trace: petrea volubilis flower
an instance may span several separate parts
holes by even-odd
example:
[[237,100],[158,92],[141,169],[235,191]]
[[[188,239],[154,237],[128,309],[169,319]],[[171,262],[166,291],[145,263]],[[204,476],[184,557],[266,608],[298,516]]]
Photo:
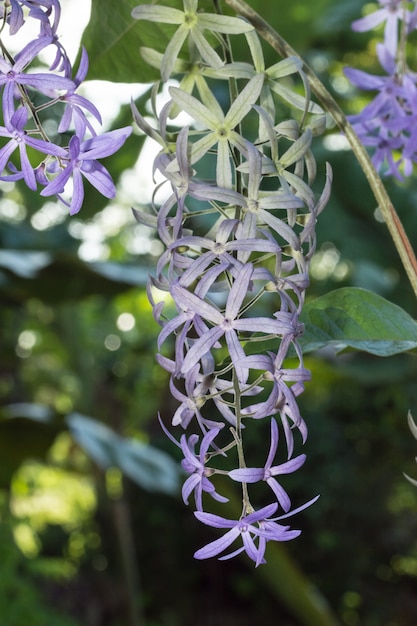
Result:
[[[0,137],[10,138],[9,142],[0,149],[0,171],[4,170],[11,156],[17,148],[19,152],[22,178],[30,189],[36,190],[36,179],[34,170],[28,158],[26,150],[27,146],[35,149],[40,152],[62,158],[66,156],[66,150],[49,142],[32,137],[25,132],[28,115],[26,108],[22,107],[15,111],[9,121],[6,117],[6,127],[0,127]],[[7,176],[0,178],[7,181]]]
[[278,447],[279,435],[278,426],[276,420],[272,418],[271,423],[271,443],[269,453],[264,467],[260,468],[249,468],[247,467],[233,470],[229,473],[229,477],[237,481],[244,483],[254,483],[263,480],[269,485],[275,494],[278,502],[286,513],[289,510],[291,505],[290,499],[287,493],[275,478],[275,476],[285,474],[292,473],[302,466],[305,461],[306,456],[302,454],[293,459],[276,466],[272,466]]
[[171,74],[180,51],[185,41],[190,38],[201,56],[202,60],[211,67],[218,68],[224,65],[223,61],[209,43],[204,34],[205,30],[217,33],[228,34],[239,34],[253,30],[252,26],[240,19],[227,16],[198,12],[198,0],[183,0],[184,11],[170,7],[149,5],[141,5],[133,9],[132,16],[136,19],[178,25],[178,29],[171,39],[166,49],[162,60],[161,75],[163,81],[167,81]]
[[208,493],[216,500],[223,503],[229,500],[216,492],[214,485],[210,482],[209,478],[211,471],[206,465],[206,456],[213,441],[220,431],[220,428],[211,428],[205,435],[201,443],[198,455],[195,452],[195,446],[199,439],[198,435],[193,434],[188,439],[184,433],[181,437],[181,446],[184,456],[182,463],[183,469],[190,475],[183,485],[182,494],[185,504],[188,504],[188,499],[191,493],[194,492],[197,511],[203,511],[202,500],[202,495],[203,491]]
[[409,21],[410,14],[407,8],[405,8],[403,0],[378,0],[381,8],[363,18],[356,20],[351,24],[354,31],[361,32],[372,30],[381,24],[384,24],[384,44],[390,53],[395,56],[398,44],[398,35],[399,25],[403,19]]
[[43,37],[39,39],[29,43],[21,52],[17,54],[13,63],[0,57],[0,85],[3,85],[2,105],[4,118],[9,120],[14,111],[14,99],[15,89],[19,86],[28,86],[36,89],[42,93],[47,93],[54,89],[58,90],[71,89],[74,84],[67,78],[51,74],[46,72],[38,73],[29,73],[23,71],[38,55],[41,51],[51,43],[51,39],[47,37]]
[[375,98],[358,114],[350,116],[350,120],[361,141],[366,145],[374,148],[372,158],[375,168],[400,180],[412,174],[414,164],[417,160],[417,153],[414,130],[417,117],[417,75],[407,66],[407,37],[417,26],[416,18],[417,8],[411,13],[402,0],[379,0],[382,8],[352,23],[352,28],[357,31],[370,30],[385,22],[384,41],[376,46],[378,60],[386,75],[373,75],[354,68],[345,68],[345,74],[354,85],[363,90],[376,92]]
[[257,566],[265,562],[264,556],[267,541],[287,541],[298,537],[302,531],[296,530],[290,530],[288,526],[282,526],[270,520],[277,510],[277,504],[272,504],[248,514],[237,520],[226,519],[219,516],[204,512],[196,511],[195,515],[199,521],[214,528],[229,529],[222,537],[210,543],[195,552],[194,557],[198,559],[210,558],[224,552],[236,539],[241,538],[243,546],[228,554],[220,557],[220,561],[229,559],[245,551],[248,556],[254,561]]
[[103,195],[109,199],[115,196],[115,186],[108,171],[96,160],[114,154],[123,144],[132,131],[131,126],[91,138],[81,143],[77,136],[72,137],[69,144],[68,155],[63,161],[64,167],[58,174],[41,192],[41,196],[49,196],[59,194],[63,192],[68,181],[72,177],[73,185],[73,192],[70,207],[71,215],[77,213],[81,208],[84,197],[83,183],[82,178],[84,177]]
[[[299,440],[306,442],[307,428],[296,402],[311,374],[305,368],[297,337],[304,331],[299,319],[308,282],[308,267],[315,248],[315,223],[330,194],[331,171],[328,166],[323,190],[317,201],[311,187],[317,172],[311,148],[313,136],[325,128],[322,109],[310,101],[308,88],[303,96],[281,83],[289,74],[300,74],[303,85],[307,85],[300,63],[291,58],[265,71],[261,47],[255,31],[243,20],[204,13],[196,0],[184,1],[184,12],[164,6],[142,5],[133,10],[134,18],[178,24],[175,40],[162,55],[147,49],[144,56],[160,67],[163,80],[178,72],[181,87],[169,87],[169,96],[152,128],[134,107],[133,116],[140,129],[159,144],[161,149],[153,164],[173,191],[159,207],[154,199],[155,216],[135,210],[137,221],[155,227],[165,247],[147,290],[156,321],[160,324],[157,361],[170,373],[170,391],[179,404],[171,419],[172,426],[185,430],[178,440],[167,434],[184,453],[183,467],[188,474],[182,494],[187,504],[194,494],[197,520],[227,532],[195,553],[197,559],[219,556],[240,537],[243,545],[220,559],[246,552],[256,565],[263,563],[267,541],[285,541],[297,537],[301,532],[279,524],[280,517],[294,514],[313,502],[291,511],[291,500],[285,488],[285,476],[299,469],[305,461],[305,454],[292,455]],[[244,34],[255,64],[224,62],[233,56],[230,50],[222,59],[201,32]],[[242,486],[242,513],[236,521],[207,512],[211,497],[223,503],[222,488],[216,484],[220,476]],[[250,462],[246,449],[253,426],[270,419],[270,443],[263,468],[258,461]],[[217,92],[211,89],[211,79],[231,80],[230,102],[220,104]],[[252,492],[261,481],[269,487],[270,504],[252,504]],[[186,112],[195,122],[179,131],[168,126],[178,111]],[[300,113],[300,119],[279,120],[282,99]],[[287,461],[276,463],[280,427],[285,434]],[[191,41],[189,62],[176,59],[187,38]],[[198,67],[199,80],[187,81],[187,70]],[[215,162],[213,180],[207,177],[206,161]],[[290,348],[299,363],[287,361]],[[252,127],[259,128],[259,137],[254,141]],[[158,291],[166,292],[166,296],[158,302]],[[236,79],[241,80],[239,90],[234,89]],[[222,38],[223,46],[229,46],[227,36]]]
[[[84,196],[82,177],[87,178],[105,197],[112,198],[116,191],[109,172],[96,160],[111,155],[121,147],[131,132],[131,127],[105,134],[102,139],[98,138],[93,122],[101,123],[100,113],[92,102],[75,92],[86,77],[88,66],[87,52],[83,49],[78,70],[72,80],[72,67],[67,54],[57,35],[61,14],[60,0],[9,0],[0,4],[0,34],[7,26],[10,35],[17,35],[26,20],[38,25],[38,35],[15,54],[8,50],[0,35],[0,89],[3,124],[0,136],[10,140],[6,143],[0,142],[0,180],[14,181],[23,180],[30,189],[36,190],[39,185],[46,188],[40,193],[47,196],[55,194],[70,206],[72,214],[80,210]],[[51,46],[56,48],[56,56],[48,69],[32,72],[29,66],[35,62],[39,62],[39,54]],[[57,136],[52,137],[46,132],[44,123],[48,118],[48,112],[53,106],[62,116],[57,129]],[[73,193],[69,203],[61,195],[71,177]],[[39,157],[27,155],[26,146],[35,148]],[[64,145],[69,139],[62,140],[63,133],[72,135],[68,146]],[[19,161],[14,161],[14,151],[19,146]],[[37,94],[42,94],[42,99],[37,98]]]
[[93,126],[87,117],[84,111],[88,111],[101,125],[102,121],[101,116],[97,108],[86,98],[76,93],[76,90],[85,79],[88,71],[88,57],[86,49],[83,46],[82,50],[79,67],[77,72],[73,80],[73,87],[64,94],[59,97],[59,100],[66,103],[63,116],[58,127],[58,132],[63,133],[69,130],[73,121],[77,137],[84,137],[87,129],[93,137],[97,134]]

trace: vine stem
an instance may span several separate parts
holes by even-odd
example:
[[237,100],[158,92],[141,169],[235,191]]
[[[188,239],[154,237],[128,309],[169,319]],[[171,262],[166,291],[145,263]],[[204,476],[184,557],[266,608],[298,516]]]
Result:
[[302,69],[310,84],[312,90],[333,119],[338,127],[345,135],[368,181],[402,262],[411,285],[417,297],[417,259],[401,221],[392,203],[381,179],[374,167],[370,158],[364,146],[351,126],[342,110],[312,69],[308,66],[296,51],[256,12],[243,0],[224,0],[235,12],[248,20],[267,43],[283,57],[296,57],[302,61]]
[[[236,443],[239,462],[239,468],[246,468],[246,465],[242,437],[242,425],[241,402],[241,398],[240,387],[235,368],[233,371],[233,384],[235,396],[235,406],[237,423],[236,428],[230,428],[231,431]],[[254,511],[251,505],[248,492],[247,483],[243,482],[241,483],[242,489],[242,502],[243,508],[242,515],[245,515]]]

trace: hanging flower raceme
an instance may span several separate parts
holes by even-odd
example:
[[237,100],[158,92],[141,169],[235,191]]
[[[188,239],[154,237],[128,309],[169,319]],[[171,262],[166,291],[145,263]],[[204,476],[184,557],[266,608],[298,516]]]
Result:
[[[71,62],[57,35],[61,11],[60,0],[0,0],[0,33],[7,27],[11,36],[17,35],[26,20],[38,25],[38,35],[13,56],[0,37],[0,91],[2,106],[2,124],[0,128],[0,136],[9,141],[0,143],[0,180],[13,182],[22,179],[30,189],[35,190],[40,186],[44,188],[40,195],[56,195],[68,205],[72,215],[80,210],[84,196],[82,178],[86,179],[104,196],[110,198],[115,195],[115,188],[109,172],[96,160],[113,154],[120,148],[132,131],[131,126],[98,136],[91,120],[101,123],[100,113],[88,99],[75,93],[87,74],[88,62],[87,52],[83,49],[79,67],[74,77]],[[50,49],[55,49],[55,58],[49,67],[41,71],[32,71],[30,66],[39,60],[39,55]],[[56,136],[52,137],[45,129],[44,123],[50,113],[52,106],[61,116]],[[27,146],[35,149],[38,156],[29,158],[26,151]],[[62,197],[63,192],[69,200]]]
[[[315,223],[329,196],[331,181],[330,167],[319,199],[311,189],[317,170],[311,150],[312,137],[326,126],[320,107],[282,83],[280,79],[298,74],[307,85],[298,61],[290,59],[265,69],[261,45],[253,28],[243,19],[198,11],[198,0],[184,0],[184,11],[163,6],[141,5],[132,11],[133,18],[179,25],[164,55],[145,48],[144,55],[154,66],[159,64],[164,82],[174,73],[181,82],[169,88],[170,99],[156,117],[152,128],[133,105],[133,116],[140,129],[159,143],[161,150],[153,165],[170,190],[159,207],[156,200],[163,185],[158,186],[154,199],[154,216],[135,210],[135,217],[143,224],[155,227],[165,248],[147,290],[156,320],[160,325],[158,362],[170,373],[170,390],[179,405],[172,418],[172,425],[186,430],[177,440],[163,425],[163,429],[184,453],[183,467],[188,476],[182,489],[185,504],[195,501],[197,519],[227,533],[196,553],[196,559],[219,555],[240,537],[243,545],[223,559],[245,551],[257,566],[263,562],[267,542],[290,540],[301,533],[277,522],[309,506],[315,499],[291,511],[291,499],[282,483],[286,475],[302,467],[306,455],[293,456],[297,443],[306,441],[307,428],[296,403],[310,377],[297,340],[304,330],[299,320],[309,279],[307,270],[315,248]],[[211,497],[221,503],[226,501],[219,479],[241,484],[242,510],[237,521],[205,512]],[[210,43],[221,37],[223,50],[231,50],[228,35],[246,37],[254,63],[226,63]],[[270,441],[264,468],[250,462],[251,433],[263,419],[269,424]],[[179,129],[171,121],[180,110],[195,120],[193,126]],[[225,80],[229,82],[231,100],[226,108],[217,100]],[[277,461],[280,428],[286,441],[285,462]],[[299,119],[276,119],[289,107],[299,113]],[[256,493],[260,482],[266,485],[266,502]],[[189,45],[190,61],[183,60],[186,41]],[[207,171],[214,171],[213,180],[207,179]],[[192,66],[192,82],[186,76]]]
[[353,30],[361,32],[370,30],[379,25],[384,24],[384,40],[376,46],[377,57],[383,71],[384,75],[372,75],[354,68],[345,68],[345,74],[353,84],[363,90],[377,92],[373,100],[358,114],[349,118],[363,144],[374,149],[372,159],[376,169],[402,180],[404,175],[409,177],[413,171],[413,165],[417,160],[416,128],[417,118],[417,76],[408,66],[406,50],[407,38],[417,28],[417,6],[409,10],[403,0],[379,0],[381,8],[363,18],[355,21],[352,25]]

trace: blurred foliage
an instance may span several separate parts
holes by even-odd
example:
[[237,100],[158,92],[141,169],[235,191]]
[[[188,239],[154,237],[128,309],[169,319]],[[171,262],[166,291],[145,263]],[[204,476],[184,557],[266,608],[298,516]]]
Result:
[[49,608],[32,572],[28,561],[24,558],[13,540],[12,529],[6,503],[3,498],[0,506],[2,517],[2,522],[0,528],[0,556],[1,560],[0,579],[0,613],[4,624],[11,624],[21,625],[30,623],[34,626],[44,626],[52,623],[57,626],[77,626],[77,621],[61,612]]
[[[135,164],[144,139],[136,133],[107,165],[119,186],[119,195],[111,204],[87,186],[86,203],[80,215],[69,220],[66,209],[27,190],[23,185],[3,184],[0,193],[0,450],[1,522],[0,615],[7,626],[54,624],[58,626],[136,626],[140,614],[143,626],[229,626],[327,624],[324,618],[296,614],[293,600],[283,601],[279,581],[289,570],[318,605],[326,598],[340,624],[348,626],[408,626],[417,622],[417,491],[402,475],[417,476],[415,443],[407,427],[407,409],[417,414],[417,362],[414,355],[402,354],[385,358],[350,351],[337,356],[329,348],[307,355],[313,379],[299,403],[311,433],[305,450],[309,457],[302,471],[284,478],[297,506],[320,492],[320,501],[293,522],[304,531],[299,540],[271,552],[271,565],[254,571],[248,560],[193,562],[193,551],[214,537],[210,529],[200,527],[178,497],[149,490],[122,463],[119,450],[135,452],[122,461],[133,461],[137,450],[164,452],[178,460],[178,452],[162,434],[156,418],[158,411],[168,424],[176,405],[168,393],[167,376],[154,362],[157,329],[145,294],[146,277],[161,250],[153,234],[135,222],[129,207],[148,204],[141,169]],[[331,331],[336,300],[329,299],[329,291],[355,287],[373,291],[360,318],[365,330],[374,327],[375,317],[366,319],[367,311],[377,312],[383,339],[391,338],[385,325],[395,303],[406,310],[399,313],[412,330],[417,312],[415,300],[364,177],[341,137],[331,133],[314,144],[320,173],[329,160],[334,170],[333,196],[318,225],[318,250],[312,265],[312,284],[308,294],[310,322],[324,311]],[[341,71],[345,64],[375,71],[375,34],[351,32],[349,23],[361,15],[363,1],[295,0],[290,3],[250,0],[250,4],[267,18],[311,64],[347,112],[360,110],[367,98],[350,87]],[[131,82],[146,81],[156,78],[139,57],[139,33],[161,48],[169,33],[128,19],[134,1],[93,0],[92,20],[84,38],[91,58],[91,77]],[[401,184],[385,181],[414,247],[417,243],[415,178]],[[261,424],[254,430],[251,454],[262,463],[268,428]],[[122,107],[114,126],[130,123],[129,105]],[[148,92],[135,101],[142,114],[148,114]],[[114,35],[123,23],[129,31],[127,39]],[[276,54],[265,48],[266,63],[276,62]],[[402,321],[395,339],[404,341]],[[170,458],[167,467],[178,468]]]

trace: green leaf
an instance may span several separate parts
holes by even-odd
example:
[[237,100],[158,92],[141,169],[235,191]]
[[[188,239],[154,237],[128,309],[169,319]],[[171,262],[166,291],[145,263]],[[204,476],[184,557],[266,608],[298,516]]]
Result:
[[66,418],[72,436],[96,464],[104,470],[113,466],[117,467],[134,482],[144,489],[171,494],[176,493],[178,489],[179,467],[169,455],[154,447],[132,439],[128,439],[120,436],[104,424],[92,418],[76,413],[72,413]]
[[138,21],[132,17],[131,12],[133,8],[143,3],[137,0],[119,0],[116,7],[114,0],[99,0],[92,2],[92,9],[90,21],[84,33],[82,42],[88,51],[90,64],[87,78],[106,80],[114,82],[141,83],[151,82],[160,78],[159,72],[142,61],[139,52],[140,46],[149,46],[163,52],[173,32],[173,27],[162,24]]
[[380,356],[388,356],[417,348],[417,324],[404,310],[372,292],[357,288],[341,288],[316,299],[305,306],[300,320],[305,324],[305,334],[299,339],[304,353],[332,345],[338,352],[348,347]]
[[[145,1],[135,0],[120,0],[115,4],[114,0],[93,0],[90,21],[83,35],[82,43],[86,48],[89,55],[90,67],[87,78],[91,80],[96,79],[115,82],[142,83],[152,82],[160,79],[160,72],[143,61],[140,54],[139,49],[144,46],[152,48],[163,53],[177,28],[177,24],[166,24],[133,19],[131,12],[137,6],[154,4],[149,0]],[[178,8],[179,4],[182,10],[182,4],[175,0],[165,0],[164,5]],[[210,7],[208,0],[201,3],[204,7]]]

